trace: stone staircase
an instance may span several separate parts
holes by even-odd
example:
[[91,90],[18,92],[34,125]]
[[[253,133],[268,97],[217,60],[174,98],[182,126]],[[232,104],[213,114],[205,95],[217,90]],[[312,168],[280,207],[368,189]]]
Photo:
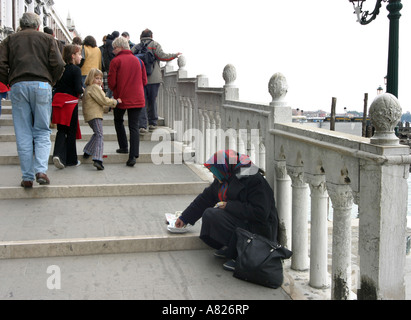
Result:
[[[141,135],[141,156],[133,169],[125,165],[128,155],[115,153],[118,146],[114,129],[112,113],[106,114],[104,120],[105,142],[105,171],[97,171],[92,165],[92,159],[85,160],[81,157],[83,148],[93,133],[80,114],[80,124],[83,136],[82,140],[78,141],[77,150],[82,166],[60,170],[53,166],[51,156],[48,174],[51,181],[51,186],[42,187],[36,184],[32,190],[25,190],[19,186],[21,175],[17,153],[10,104],[5,102],[0,120],[0,151],[0,201],[1,215],[0,238],[1,242],[0,258],[25,258],[116,253],[179,250],[204,248],[198,239],[199,224],[189,233],[181,235],[170,235],[166,229],[164,213],[182,210],[188,205],[195,195],[201,192],[208,184],[207,178],[202,179],[195,173],[196,167],[172,163],[161,165],[154,165],[151,160],[151,151],[158,142],[151,141],[152,134]],[[51,139],[54,143],[56,129],[52,129]],[[174,134],[170,131],[168,135],[172,140]],[[176,147],[170,139],[169,143]]]
[[[210,250],[198,238],[201,220],[185,234],[171,234],[167,231],[164,213],[183,210],[210,182],[210,174],[198,165],[181,163],[182,154],[181,145],[174,141],[174,132],[159,123],[160,127],[155,133],[140,136],[140,156],[134,168],[125,166],[128,155],[115,153],[118,146],[111,113],[104,114],[105,156],[105,171],[98,171],[93,167],[91,159],[82,159],[83,149],[93,132],[84,121],[80,109],[80,124],[83,138],[77,142],[77,152],[82,163],[79,167],[70,167],[62,170],[55,168],[50,157],[48,175],[51,181],[50,186],[41,186],[35,183],[33,189],[26,190],[20,187],[21,175],[15,140],[10,101],[3,101],[0,124],[0,299],[141,299],[290,299],[282,289],[272,290],[234,279],[221,268],[222,263],[213,258]],[[65,266],[66,271],[62,274],[63,282],[73,282],[73,286],[65,290],[46,290],[45,267],[51,265]],[[164,152],[159,155],[172,159],[171,163],[158,165],[153,163],[151,155],[154,149],[158,153],[158,134],[171,145],[171,155]],[[130,268],[135,271],[120,282],[110,279],[115,275]],[[90,268],[95,271],[88,275],[72,266],[79,262],[86,269]],[[115,270],[100,269],[107,259],[116,264]],[[172,282],[159,291],[153,288],[160,286],[157,276],[166,274],[161,278],[164,283]],[[140,278],[140,283],[129,289],[130,278]],[[223,283],[231,284],[216,293],[215,287]],[[185,278],[191,275],[192,282],[180,278],[180,273],[186,273]],[[52,129],[53,150],[56,130]],[[100,271],[101,277],[99,283],[95,278]],[[149,277],[141,277],[142,272],[146,272]],[[201,289],[193,289],[199,282]],[[241,286],[232,291],[231,286]],[[130,257],[137,260],[130,264]],[[157,266],[153,265],[153,259],[157,261]],[[228,280],[222,282],[222,277]]]

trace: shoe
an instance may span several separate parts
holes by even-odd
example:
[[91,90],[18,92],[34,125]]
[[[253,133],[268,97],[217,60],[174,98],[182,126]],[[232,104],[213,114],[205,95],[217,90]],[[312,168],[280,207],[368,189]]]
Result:
[[229,271],[235,271],[235,269],[236,261],[231,259],[232,260],[230,260],[223,264],[223,269]]
[[117,149],[116,152],[117,153],[123,154],[127,154],[128,153],[128,149],[124,149],[120,148],[121,149]]
[[136,158],[134,157],[132,158],[131,158],[127,161],[126,165],[130,167],[134,167],[134,166],[136,163]]
[[149,133],[149,131],[145,128],[140,128],[139,131],[139,133],[144,135],[145,134]]
[[43,173],[37,173],[36,176],[36,182],[40,184],[41,185],[49,185],[50,183],[50,181],[47,175]]
[[56,167],[60,169],[64,169],[65,167],[65,165],[63,164],[58,156],[54,156],[56,157],[53,157],[53,162],[55,166]]
[[157,126],[155,125],[149,125],[149,130],[150,132],[156,130],[157,128]]
[[214,256],[218,258],[222,258],[227,259],[226,252],[227,254],[227,247],[225,246],[220,249],[214,252]]
[[78,159],[76,164],[65,165],[68,167],[77,167],[81,165],[81,161],[79,160]]
[[93,166],[97,168],[97,170],[104,170],[104,167],[102,161],[95,160]]
[[91,156],[89,154],[85,153],[83,155],[83,159],[87,159]]
[[33,181],[23,181],[25,180],[21,181],[21,187],[25,188],[26,189],[32,188],[33,186]]

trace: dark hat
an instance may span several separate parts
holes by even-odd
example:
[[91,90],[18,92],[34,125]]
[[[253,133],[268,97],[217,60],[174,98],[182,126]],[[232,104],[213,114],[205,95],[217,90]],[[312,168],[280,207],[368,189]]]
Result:
[[113,31],[112,34],[113,37],[115,38],[119,37],[120,33],[117,31]]
[[48,34],[53,35],[54,33],[52,29],[48,27],[44,27],[43,32]]

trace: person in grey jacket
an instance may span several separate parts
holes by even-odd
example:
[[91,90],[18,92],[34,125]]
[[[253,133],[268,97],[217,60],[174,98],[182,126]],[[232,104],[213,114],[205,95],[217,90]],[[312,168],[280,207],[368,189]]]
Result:
[[148,82],[145,88],[145,95],[146,103],[140,114],[139,123],[140,133],[147,133],[147,125],[149,126],[149,130],[152,131],[156,129],[158,120],[157,109],[157,103],[156,101],[160,85],[162,82],[162,77],[160,65],[160,61],[170,61],[179,57],[181,53],[168,54],[164,52],[160,44],[153,40],[153,34],[151,30],[145,28],[140,37],[141,42],[132,48],[132,53],[137,53],[143,45],[147,45],[147,48],[152,51],[156,59],[154,63],[154,66],[152,74],[148,76]]
[[10,35],[0,44],[0,81],[11,86],[10,96],[12,104],[12,112],[18,152],[22,174],[21,186],[25,188],[32,188],[34,179],[41,185],[48,185],[50,181],[46,173],[48,169],[48,163],[51,147],[50,135],[51,131],[49,127],[52,109],[52,87],[59,80],[63,73],[65,65],[55,39],[51,35],[38,31],[41,24],[40,17],[34,13],[26,12],[20,20],[21,31]]

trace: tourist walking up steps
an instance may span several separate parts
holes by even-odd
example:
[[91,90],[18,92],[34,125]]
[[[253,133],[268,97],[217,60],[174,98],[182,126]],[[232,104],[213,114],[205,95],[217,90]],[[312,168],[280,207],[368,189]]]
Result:
[[96,39],[92,36],[87,36],[84,40],[83,45],[85,56],[83,65],[81,67],[82,75],[83,87],[85,87],[85,80],[91,69],[95,68],[101,70],[102,70],[102,54],[100,48],[97,47]]
[[55,38],[38,30],[42,22],[37,14],[28,12],[23,14],[20,23],[21,31],[10,35],[0,44],[0,81],[11,86],[10,97],[12,104],[12,113],[17,147],[22,174],[21,186],[25,188],[32,188],[34,179],[41,185],[49,185],[50,181],[47,175],[51,144],[50,136],[51,132],[49,127],[52,109],[52,87],[63,74],[65,64],[56,43]]
[[[108,77],[108,84],[113,93],[113,97],[117,100],[120,96],[122,101],[114,110],[114,120],[119,148],[115,151],[118,153],[129,153],[129,158],[126,165],[132,168],[136,163],[136,159],[139,158],[139,133],[138,122],[140,111],[145,106],[144,87],[147,83],[147,77],[144,63],[133,55],[129,47],[128,41],[123,37],[117,37],[113,43],[113,51],[116,56],[111,62]],[[130,135],[130,149],[128,149],[128,144],[127,137],[124,125],[124,115],[127,110]]]
[[[102,64],[103,64],[106,71],[107,72],[109,72],[110,66],[111,61],[115,58],[115,55],[113,51],[113,41],[121,35],[118,31],[113,31],[112,33],[107,35],[102,58],[103,59]],[[112,90],[109,87],[106,92],[108,97],[112,98],[113,94]]]
[[86,89],[83,98],[83,111],[84,119],[93,130],[93,136],[83,149],[84,153],[83,157],[87,160],[91,155],[94,162],[94,166],[99,170],[104,170],[103,161],[104,135],[103,137],[103,120],[104,108],[114,108],[123,101],[120,99],[111,99],[106,96],[102,88],[103,80],[103,72],[94,68],[90,70],[90,71],[85,81]]
[[148,133],[147,128],[151,131],[155,130],[157,127],[158,118],[157,109],[157,102],[156,102],[160,86],[162,82],[162,77],[160,65],[160,61],[169,61],[173,60],[181,55],[181,53],[169,54],[165,53],[159,43],[153,40],[153,34],[151,30],[145,29],[140,36],[140,43],[134,46],[132,49],[133,54],[139,53],[144,46],[153,53],[156,59],[154,62],[152,73],[148,77],[148,81],[145,87],[145,91],[146,103],[140,114],[139,123],[140,133],[144,134]]
[[54,147],[53,158],[53,163],[57,168],[62,169],[68,166],[77,166],[81,164],[77,157],[76,139],[81,139],[81,135],[78,117],[78,99],[83,92],[81,70],[78,65],[81,61],[81,47],[77,45],[66,45],[63,50],[63,58],[67,65],[62,77],[57,83],[55,87],[55,94],[53,100],[53,115],[52,122],[57,124],[57,133]]

